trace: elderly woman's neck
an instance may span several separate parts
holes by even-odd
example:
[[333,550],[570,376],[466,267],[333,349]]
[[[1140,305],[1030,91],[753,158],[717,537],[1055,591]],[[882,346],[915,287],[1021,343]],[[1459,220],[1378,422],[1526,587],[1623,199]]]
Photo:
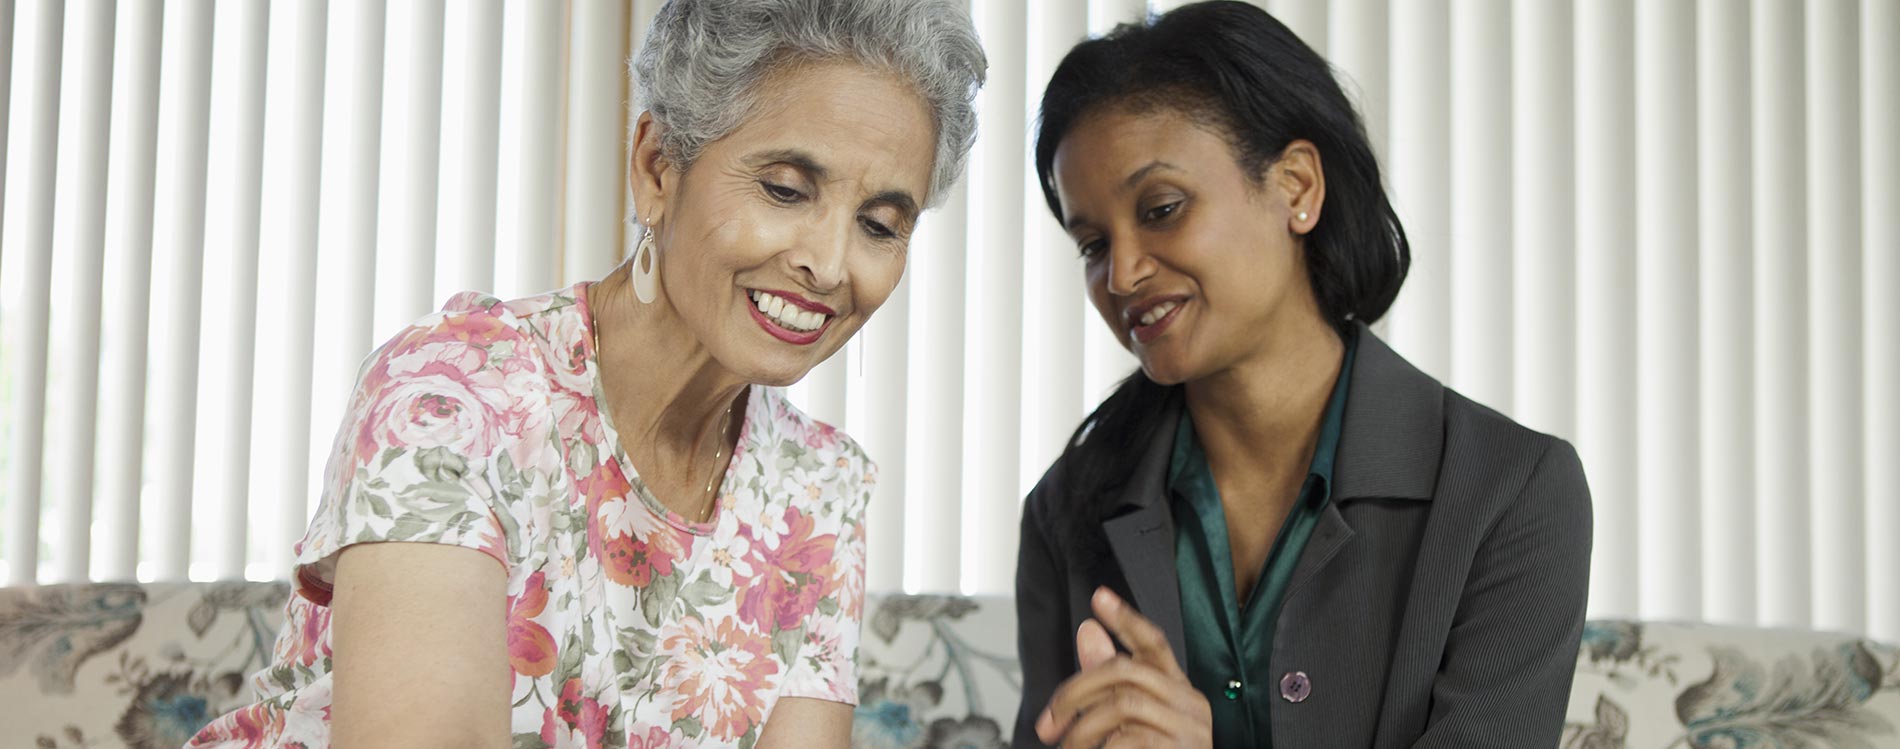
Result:
[[634,298],[624,269],[618,269],[590,289],[589,304],[598,331],[600,375],[609,410],[624,443],[638,442],[665,450],[698,450],[707,439],[717,439],[722,431],[721,417],[744,406],[736,402],[748,384],[718,362],[663,299],[647,305]]

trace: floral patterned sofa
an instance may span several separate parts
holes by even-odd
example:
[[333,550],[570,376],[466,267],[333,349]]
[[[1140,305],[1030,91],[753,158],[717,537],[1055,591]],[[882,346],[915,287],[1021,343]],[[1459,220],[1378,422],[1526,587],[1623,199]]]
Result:
[[[208,584],[96,584],[0,589],[0,747],[177,747],[209,717],[245,700],[249,674],[264,664],[289,587],[280,583],[212,583]],[[1586,630],[1562,746],[1598,749],[1621,747],[1711,749],[1795,748],[1864,749],[1900,746],[1900,648],[1852,637],[1810,632],[1613,621],[1591,623]],[[861,656],[862,678],[853,742],[856,747],[992,747],[1005,745],[1019,689],[1010,601],[1000,598],[929,596],[873,596],[867,605]]]

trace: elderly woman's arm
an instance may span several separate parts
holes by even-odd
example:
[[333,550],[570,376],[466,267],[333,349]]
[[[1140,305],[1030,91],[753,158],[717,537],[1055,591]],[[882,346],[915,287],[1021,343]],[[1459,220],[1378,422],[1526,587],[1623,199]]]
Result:
[[778,701],[754,749],[803,749],[809,747],[848,747],[850,743],[853,709],[851,705],[839,702],[799,697],[786,697]]
[[510,747],[510,668],[506,653],[506,576],[502,566],[477,550],[435,544],[381,543],[348,547],[338,556],[333,610],[334,684],[332,721],[333,747]]

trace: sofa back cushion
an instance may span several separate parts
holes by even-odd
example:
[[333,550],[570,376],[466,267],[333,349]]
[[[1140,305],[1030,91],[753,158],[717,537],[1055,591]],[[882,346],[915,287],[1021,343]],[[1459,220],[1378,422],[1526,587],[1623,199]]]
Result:
[[1808,747],[1848,748],[1900,747],[1900,648],[1852,636],[1804,631],[1622,621],[1591,621],[1586,626],[1564,734],[1564,747]]
[[9,746],[59,747],[102,746],[176,749],[212,717],[250,701],[249,676],[268,662],[290,588],[287,583],[239,583],[151,584],[95,583],[0,589],[0,720]]
[[[0,732],[9,744],[61,749],[84,746],[177,747],[211,717],[249,701],[251,675],[267,664],[289,593],[286,583],[86,584],[0,589]],[[1562,743],[1565,748],[1684,747],[1690,749],[1777,747],[1900,748],[1900,648],[1852,636],[1800,631],[1603,620],[1587,624]],[[1020,693],[1012,599],[1003,596],[873,595],[867,599],[860,657],[861,689],[852,738],[855,747],[1005,747]]]

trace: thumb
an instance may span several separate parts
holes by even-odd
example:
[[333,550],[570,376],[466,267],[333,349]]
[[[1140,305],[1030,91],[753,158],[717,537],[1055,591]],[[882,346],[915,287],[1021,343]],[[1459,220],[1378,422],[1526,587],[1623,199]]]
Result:
[[1076,634],[1076,648],[1078,662],[1081,669],[1086,670],[1114,658],[1117,652],[1110,635],[1101,623],[1092,618],[1083,622]]

